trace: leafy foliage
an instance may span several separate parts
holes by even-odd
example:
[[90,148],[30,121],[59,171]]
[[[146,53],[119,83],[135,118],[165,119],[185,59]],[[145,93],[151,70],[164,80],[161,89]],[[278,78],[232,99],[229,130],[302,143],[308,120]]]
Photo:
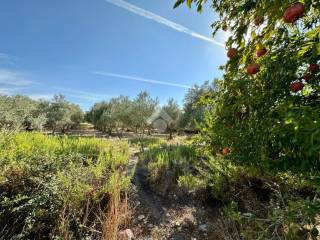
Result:
[[46,121],[46,116],[45,112],[41,109],[44,103],[35,101],[27,97],[17,95],[13,97],[5,96],[0,96],[0,129],[14,129],[12,130],[23,128],[32,127],[40,130]]
[[33,100],[28,97],[18,95],[16,96],[0,96],[0,130],[19,130],[23,129],[30,130],[34,129],[37,130],[42,130],[46,127],[50,127],[54,132],[57,128],[63,131],[75,126],[78,126],[83,120],[84,116],[83,112],[79,106],[66,101],[64,96],[60,95],[56,95],[52,101]]
[[97,231],[91,232],[91,227],[101,231],[105,212],[108,206],[108,198],[112,196],[114,188],[123,190],[129,185],[129,179],[122,177],[115,186],[115,178],[119,178],[119,169],[126,166],[128,159],[128,145],[124,142],[110,142],[105,140],[63,137],[49,137],[41,134],[29,133],[21,133],[10,135],[0,134],[0,167],[1,171],[0,178],[0,236],[5,239],[30,239],[59,238],[81,239],[87,237],[96,238],[101,237]]
[[179,123],[179,127],[185,129],[194,130],[198,130],[199,128],[199,124],[203,122],[205,112],[208,107],[209,106],[205,103],[200,101],[204,96],[209,95],[215,91],[216,89],[215,82],[214,80],[211,84],[208,80],[205,83],[199,86],[197,85],[192,86],[188,91],[185,96],[184,99],[183,114],[181,116]]
[[147,92],[141,92],[134,100],[130,100],[128,97],[122,96],[116,98],[112,98],[109,102],[103,101],[105,102],[96,103],[87,114],[87,120],[92,123],[98,129],[105,132],[108,130],[109,134],[114,130],[118,131],[119,129],[124,130],[124,128],[131,128],[137,132],[140,130],[142,133],[148,126],[148,119],[154,111],[158,103],[158,100],[151,98]]
[[53,130],[53,132],[58,128],[62,130],[63,132],[70,128],[73,125],[78,125],[83,121],[84,115],[80,107],[77,105],[72,104],[66,101],[64,96],[62,95],[56,95],[53,100],[52,102],[48,102],[46,110],[47,114],[47,123]]
[[[202,99],[203,103],[211,104],[212,108],[207,112],[202,130],[203,141],[207,143],[207,149],[213,154],[220,152],[222,148],[228,147],[232,149],[230,157],[236,161],[250,165],[254,164],[282,170],[291,169],[297,171],[315,172],[320,168],[319,155],[320,139],[319,130],[320,126],[319,81],[319,72],[311,72],[309,65],[318,63],[320,58],[319,26],[320,6],[318,1],[305,1],[305,15],[294,24],[283,23],[282,17],[286,9],[292,5],[292,1],[213,1],[211,6],[220,15],[220,20],[212,25],[215,33],[220,29],[227,29],[232,33],[225,46],[236,49],[236,54],[224,67],[225,71],[224,80],[218,83],[219,90],[206,99]],[[245,69],[251,63],[257,63],[260,68],[260,72],[254,75],[249,75]],[[297,81],[302,82],[304,86],[302,91],[293,92],[289,85]],[[256,57],[256,50],[264,47],[267,51],[266,56]],[[203,1],[196,0],[192,2],[202,5]],[[312,77],[308,80],[304,79],[306,74]],[[260,23],[255,22],[259,16]],[[177,1],[178,5],[185,1]]]
[[169,133],[170,134],[169,139],[172,139],[173,136],[172,136],[174,129],[175,131],[178,127],[178,125],[181,115],[181,111],[177,102],[172,99],[172,98],[168,100],[167,104],[162,107],[165,113],[169,115],[171,119],[172,120],[168,123],[167,130]]

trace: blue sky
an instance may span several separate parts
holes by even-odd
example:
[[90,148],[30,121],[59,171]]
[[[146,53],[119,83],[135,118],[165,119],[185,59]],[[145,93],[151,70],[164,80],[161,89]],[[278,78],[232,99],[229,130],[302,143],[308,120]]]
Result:
[[211,39],[211,30],[210,25],[216,18],[214,12],[207,8],[201,15],[184,6],[177,9],[172,9],[175,0],[41,0],[0,0],[0,94],[24,94],[36,98],[51,98],[54,94],[59,93],[66,95],[67,99],[78,104],[86,111],[95,102],[122,95],[134,97],[142,90],[146,90],[153,96],[157,96],[162,104],[171,96],[181,103],[188,86],[202,83],[206,80],[210,80],[223,74],[217,67],[226,63],[225,49],[222,44],[225,38],[225,34],[219,34],[215,40]]

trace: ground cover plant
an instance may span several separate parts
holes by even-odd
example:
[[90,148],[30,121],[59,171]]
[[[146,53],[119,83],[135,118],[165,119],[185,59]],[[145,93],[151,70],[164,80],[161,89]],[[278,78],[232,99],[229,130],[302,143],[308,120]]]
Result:
[[1,133],[0,152],[0,166],[1,170],[0,183],[0,218],[1,230],[0,235],[2,239],[72,239],[97,238],[112,239],[111,233],[115,224],[117,235],[117,227],[121,224],[120,213],[112,224],[108,222],[112,216],[110,209],[115,204],[121,204],[120,196],[128,186],[129,179],[122,175],[128,161],[128,144],[124,142],[111,141],[91,138],[59,137],[48,136],[38,133],[17,133],[9,134]]

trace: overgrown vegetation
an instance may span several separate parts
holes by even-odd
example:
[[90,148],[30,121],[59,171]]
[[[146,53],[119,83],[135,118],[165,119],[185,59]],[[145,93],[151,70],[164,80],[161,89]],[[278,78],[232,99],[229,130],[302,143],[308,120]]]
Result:
[[[129,179],[122,174],[126,167],[128,160],[128,145],[124,142],[112,142],[104,140],[63,137],[51,137],[40,134],[30,133],[20,133],[16,134],[0,134],[0,166],[1,170],[0,181],[0,235],[2,239],[95,239],[100,238],[113,239],[112,235],[117,234],[118,226],[124,223],[120,210],[126,209],[121,206],[123,195],[129,184]],[[115,210],[119,213],[114,214]]]
[[[225,71],[223,80],[218,81],[216,91],[201,98],[200,103],[212,107],[207,109],[204,122],[200,129],[201,133],[197,139],[198,145],[209,158],[207,166],[202,172],[202,179],[206,179],[211,189],[212,195],[231,204],[226,213],[237,222],[242,235],[246,239],[303,239],[314,238],[319,234],[316,226],[320,211],[319,188],[320,168],[319,161],[320,137],[319,133],[320,125],[319,83],[320,35],[319,26],[320,8],[319,1],[305,1],[298,3],[291,1],[220,1],[211,0],[211,6],[221,19],[212,25],[215,34],[219,30],[230,31],[230,37],[226,44],[229,61],[222,67]],[[175,3],[175,8],[185,2],[190,6],[197,4],[197,10],[202,11],[205,0],[180,0]]]

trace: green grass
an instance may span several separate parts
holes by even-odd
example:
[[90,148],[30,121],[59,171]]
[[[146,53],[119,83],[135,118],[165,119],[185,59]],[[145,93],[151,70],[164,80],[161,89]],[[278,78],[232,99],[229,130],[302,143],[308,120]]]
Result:
[[141,155],[141,161],[145,162],[150,173],[150,182],[156,182],[163,177],[161,176],[169,171],[177,181],[179,177],[194,171],[197,164],[197,154],[194,148],[190,145],[174,145],[162,144],[150,148]]
[[142,144],[143,146],[148,148],[158,146],[165,143],[167,141],[163,138],[153,137],[147,137],[143,138],[136,138],[130,139],[128,140],[130,144],[131,145],[135,147],[141,147]]
[[101,231],[103,215],[108,206],[108,201],[115,187],[125,190],[129,184],[129,179],[118,174],[126,167],[129,156],[128,143],[123,141],[111,141],[100,139],[90,138],[60,137],[48,136],[38,133],[19,133],[11,135],[0,133],[0,229],[4,229],[0,236],[6,239],[35,239],[54,238],[58,239],[69,238],[83,238],[87,236],[96,236],[98,234],[89,230],[93,228]]

